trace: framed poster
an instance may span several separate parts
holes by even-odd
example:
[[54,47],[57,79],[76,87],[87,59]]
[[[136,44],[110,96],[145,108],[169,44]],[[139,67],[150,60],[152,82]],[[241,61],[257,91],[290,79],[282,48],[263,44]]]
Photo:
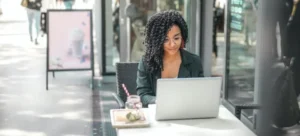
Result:
[[47,57],[47,71],[59,71],[82,70],[91,70],[93,67],[93,50],[92,19],[92,10],[47,10],[47,28],[48,32]]

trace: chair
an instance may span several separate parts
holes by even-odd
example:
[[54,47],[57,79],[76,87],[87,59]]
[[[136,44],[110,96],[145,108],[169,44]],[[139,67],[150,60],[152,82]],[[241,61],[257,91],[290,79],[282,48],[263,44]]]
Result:
[[116,66],[116,70],[117,88],[117,92],[112,94],[113,96],[116,100],[120,108],[125,108],[125,103],[127,99],[127,96],[124,90],[123,89],[122,84],[125,84],[126,86],[126,87],[131,95],[135,95],[137,94],[136,89],[136,81],[137,77],[138,63],[117,63]]

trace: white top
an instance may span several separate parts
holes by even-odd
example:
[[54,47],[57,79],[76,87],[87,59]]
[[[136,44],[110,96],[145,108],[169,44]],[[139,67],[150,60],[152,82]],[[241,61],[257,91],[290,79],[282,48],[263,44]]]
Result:
[[150,127],[146,128],[135,128],[117,129],[118,136],[201,136],[253,136],[257,136],[222,105],[220,106],[219,115],[217,118],[205,119],[182,120],[162,121],[155,121],[155,105],[149,105],[149,108],[142,109],[150,120]]

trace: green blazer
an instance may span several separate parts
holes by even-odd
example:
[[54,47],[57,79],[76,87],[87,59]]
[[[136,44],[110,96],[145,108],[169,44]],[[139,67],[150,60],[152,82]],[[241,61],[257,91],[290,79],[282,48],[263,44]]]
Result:
[[[156,85],[157,79],[161,78],[161,70],[160,72],[152,73],[149,71],[147,71],[147,67],[144,63],[143,58],[139,63],[138,67],[137,76],[137,81],[136,79],[137,86],[136,91],[137,89],[137,93],[140,97],[144,107],[147,107],[149,103],[150,104],[155,104],[156,98]],[[180,66],[179,71],[178,78],[199,77],[203,77],[203,70],[201,62],[200,57],[182,49],[181,52],[181,56],[182,62]]]

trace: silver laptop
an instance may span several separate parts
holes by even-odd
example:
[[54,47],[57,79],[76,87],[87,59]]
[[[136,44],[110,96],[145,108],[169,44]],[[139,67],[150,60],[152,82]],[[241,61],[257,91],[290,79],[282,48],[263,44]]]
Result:
[[157,82],[156,107],[156,120],[162,120],[183,119],[209,118],[217,117],[219,112],[220,98],[221,87],[222,81],[221,77],[206,77],[202,78],[185,78],[163,79],[158,79]]

